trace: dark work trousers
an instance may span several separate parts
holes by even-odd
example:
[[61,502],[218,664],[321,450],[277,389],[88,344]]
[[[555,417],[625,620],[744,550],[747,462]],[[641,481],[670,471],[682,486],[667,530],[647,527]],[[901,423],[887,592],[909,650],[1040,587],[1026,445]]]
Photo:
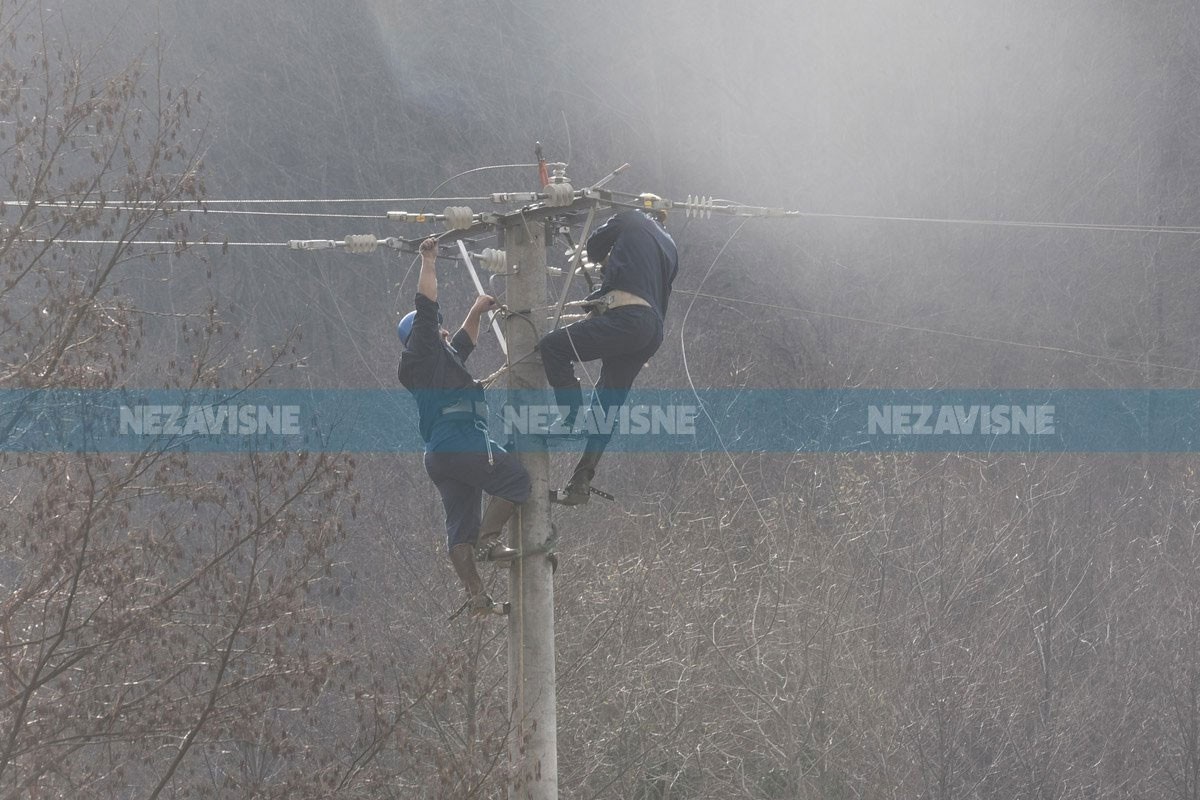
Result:
[[[630,305],[613,309],[601,315],[582,320],[546,334],[539,343],[548,383],[556,389],[579,387],[572,363],[601,359],[601,369],[596,384],[596,397],[605,413],[624,404],[636,377],[649,358],[656,352],[663,340],[663,324],[657,313],[648,306]],[[612,435],[589,435],[585,451],[598,454],[603,452]]]
[[[475,544],[480,532],[482,492],[519,504],[528,500],[531,490],[530,477],[518,458],[492,442],[493,464],[489,464],[487,452],[482,447],[484,434],[464,428],[463,434],[464,446],[456,448],[452,442],[444,443],[442,448],[426,452],[424,457],[425,469],[440,493],[445,513],[448,549],[462,543]],[[477,441],[471,442],[472,432]]]

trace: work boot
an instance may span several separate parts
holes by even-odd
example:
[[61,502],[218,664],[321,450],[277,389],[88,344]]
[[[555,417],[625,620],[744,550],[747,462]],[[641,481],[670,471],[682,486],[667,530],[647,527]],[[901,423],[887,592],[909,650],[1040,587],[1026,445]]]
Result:
[[497,605],[490,596],[485,593],[471,597],[469,602],[470,606],[469,613],[473,619],[481,619],[494,613],[499,613]]
[[519,551],[507,546],[501,539],[504,526],[514,513],[516,504],[501,497],[492,496],[482,518],[479,538],[475,549],[476,558],[481,561],[510,561],[519,555]]
[[554,501],[562,505],[573,506],[587,504],[590,498],[591,490],[590,482],[593,477],[602,453],[594,451],[585,451],[575,469],[573,475],[564,489],[556,493]]
[[465,543],[452,546],[449,554],[452,565],[467,593],[472,617],[479,617],[490,613],[494,606],[494,601],[486,593],[483,582],[475,568],[473,548],[470,544]]
[[477,561],[503,562],[512,561],[520,555],[520,551],[507,546],[501,539],[500,533],[488,535],[481,535],[475,549],[475,556]]

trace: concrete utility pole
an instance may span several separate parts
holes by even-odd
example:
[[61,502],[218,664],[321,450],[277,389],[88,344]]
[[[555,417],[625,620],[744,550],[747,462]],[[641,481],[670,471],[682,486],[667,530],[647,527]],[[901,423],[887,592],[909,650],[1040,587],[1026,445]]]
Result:
[[[389,210],[387,220],[397,223],[444,223],[448,230],[438,238],[444,246],[455,242],[479,292],[483,290],[463,239],[499,228],[499,249],[481,253],[483,267],[506,276],[507,305],[514,313],[505,320],[501,348],[507,347],[510,402],[515,406],[550,396],[541,360],[535,348],[546,326],[547,298],[546,232],[548,223],[588,211],[580,243],[586,241],[598,208],[678,209],[689,216],[798,217],[802,212],[737,204],[707,196],[688,196],[686,201],[665,201],[653,195],[637,195],[602,188],[630,165],[624,164],[583,190],[575,190],[565,178],[566,164],[554,163],[554,180],[549,181],[539,150],[541,192],[494,192],[492,203],[524,206],[520,211],[475,213],[467,206],[450,206],[442,214]],[[531,477],[532,494],[510,525],[512,545],[525,554],[510,565],[509,651],[510,758],[513,774],[508,800],[558,800],[553,570],[545,548],[551,536],[549,460],[545,438],[519,434],[519,456]],[[379,238],[372,234],[353,234],[342,239],[289,240],[288,247],[295,250],[324,250],[342,247],[349,253],[371,253],[380,245],[415,251],[420,239],[409,241],[396,237]],[[554,315],[557,325],[569,287],[570,275],[580,264],[581,254],[576,253]]]
[[[552,566],[542,551],[551,534],[548,455],[544,439],[526,436],[520,441],[519,454],[532,479],[532,495],[511,524],[513,546],[530,555],[515,560],[510,567],[509,662],[509,692],[512,727],[509,746],[513,777],[508,800],[557,800],[556,681],[554,638],[554,606]],[[527,313],[527,319],[509,317],[504,329],[512,361],[508,375],[511,403],[528,403],[531,396],[542,396],[547,385],[540,357],[521,358],[533,352],[544,326],[547,287],[545,221],[517,214],[504,218],[502,247],[506,252],[510,275],[507,280],[507,303],[511,309]]]

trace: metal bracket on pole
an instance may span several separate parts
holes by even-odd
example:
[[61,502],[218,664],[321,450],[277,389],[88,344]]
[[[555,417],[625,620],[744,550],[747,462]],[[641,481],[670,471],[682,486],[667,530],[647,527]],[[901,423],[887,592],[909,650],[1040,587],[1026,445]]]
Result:
[[595,215],[596,208],[594,204],[589,210],[580,240],[580,244],[576,249],[561,292],[554,319],[552,329],[557,329],[561,318],[568,293],[575,271],[578,268]]
[[[487,294],[484,289],[467,249],[462,239],[457,239],[457,244],[461,256],[468,269],[473,282],[479,294]],[[497,339],[502,352],[507,356],[508,352],[507,345],[500,327],[494,323],[496,311],[488,311],[488,321]]]

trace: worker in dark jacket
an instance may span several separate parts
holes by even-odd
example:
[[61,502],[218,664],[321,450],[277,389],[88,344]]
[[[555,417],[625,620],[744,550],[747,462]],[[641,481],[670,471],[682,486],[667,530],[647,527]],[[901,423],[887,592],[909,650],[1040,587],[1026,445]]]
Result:
[[[603,264],[601,286],[586,298],[593,301],[590,317],[546,334],[539,343],[547,378],[564,413],[562,425],[573,426],[584,399],[572,363],[601,359],[602,364],[595,395],[606,415],[623,405],[638,373],[663,342],[663,321],[679,263],[675,243],[665,228],[666,212],[651,207],[659,198],[649,194],[640,196],[649,208],[625,211],[613,216],[588,238],[585,249],[590,262]],[[579,505],[589,501],[590,482],[611,434],[589,435],[585,450],[566,488],[555,497],[564,505]]]
[[[485,591],[474,560],[507,561],[519,555],[501,541],[501,532],[517,505],[529,499],[531,479],[520,461],[490,439],[486,425],[488,414],[482,386],[471,377],[464,364],[478,340],[481,315],[496,305],[493,297],[479,295],[453,338],[441,325],[436,276],[437,240],[429,237],[420,247],[422,263],[415,300],[416,309],[401,320],[397,329],[405,347],[398,369],[399,380],[413,395],[418,405],[420,433],[425,443],[424,467],[440,493],[444,507],[450,560],[467,593],[472,615],[484,615],[496,607]],[[483,491],[492,496],[481,520],[480,510]]]

